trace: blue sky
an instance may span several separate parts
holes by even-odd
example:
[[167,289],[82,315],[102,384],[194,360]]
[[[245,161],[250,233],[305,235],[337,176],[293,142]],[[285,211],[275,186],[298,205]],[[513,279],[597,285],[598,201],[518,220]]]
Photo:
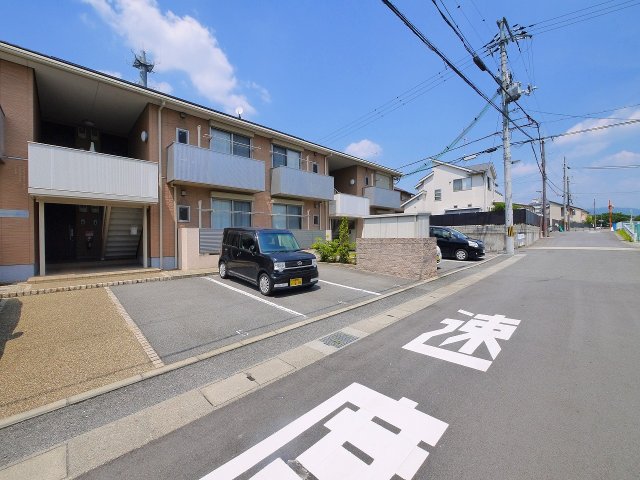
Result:
[[[137,82],[137,71],[130,67],[133,50],[145,49],[156,62],[156,72],[151,77],[151,87],[230,113],[242,105],[244,118],[407,172],[425,164],[418,161],[441,152],[486,106],[483,99],[455,75],[403,25],[381,1],[347,0],[210,1],[200,0],[62,0],[54,2],[12,2],[4,0],[0,20],[1,40]],[[510,64],[515,80],[538,87],[533,94],[518,101],[541,125],[542,135],[552,135],[640,118],[640,35],[636,26],[640,17],[640,4],[637,0],[521,1],[444,0],[450,14],[473,48],[479,51],[498,32],[496,20],[505,16],[511,25],[532,25],[533,38],[508,47]],[[547,155],[550,200],[560,200],[563,156],[568,160],[574,204],[587,208],[606,206],[609,199],[618,207],[640,207],[640,168],[594,169],[584,167],[640,165],[640,123],[548,140]],[[456,66],[470,57],[429,0],[395,0],[395,4]],[[530,202],[541,188],[540,174],[530,145],[514,146],[513,201]],[[490,108],[460,143],[467,143],[501,130],[499,113]],[[502,143],[496,135],[443,155],[442,161],[451,161]],[[471,64],[462,71],[489,97],[497,90],[491,77]],[[502,183],[502,152],[480,155],[470,163],[493,161]],[[424,172],[403,177],[399,185],[411,191]],[[498,56],[485,58],[486,65],[497,74]],[[513,135],[514,143],[526,138],[517,130]],[[513,111],[512,118],[523,118],[522,112]]]

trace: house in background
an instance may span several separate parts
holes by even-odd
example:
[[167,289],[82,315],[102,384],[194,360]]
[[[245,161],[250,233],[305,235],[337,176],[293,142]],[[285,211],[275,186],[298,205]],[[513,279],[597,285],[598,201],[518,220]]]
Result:
[[[547,217],[549,220],[549,225],[552,227],[563,224],[564,214],[564,207],[563,203],[547,200]],[[589,212],[586,210],[577,206],[571,205],[568,210],[568,219],[570,223],[582,224],[586,223]],[[542,215],[542,201],[539,199],[535,199],[529,204],[537,215]]]
[[211,230],[212,247],[207,252],[214,253],[224,227],[239,226],[287,228],[293,231],[304,249],[316,239],[330,237],[335,220],[343,215],[353,219],[381,212],[393,212],[400,208],[400,192],[393,190],[394,179],[402,174],[397,171],[323,146],[310,141],[49,56],[0,42],[0,283],[22,281],[36,274],[59,273],[75,267],[104,269],[115,264],[122,268],[153,267],[172,270],[182,264],[180,241],[188,227]]
[[495,202],[504,202],[503,195],[496,190],[496,172],[492,163],[487,163],[465,166],[454,165],[434,160],[432,170],[429,174],[421,179],[416,186],[417,194],[401,205],[405,213],[429,213],[436,215],[455,213],[486,212],[491,210]]

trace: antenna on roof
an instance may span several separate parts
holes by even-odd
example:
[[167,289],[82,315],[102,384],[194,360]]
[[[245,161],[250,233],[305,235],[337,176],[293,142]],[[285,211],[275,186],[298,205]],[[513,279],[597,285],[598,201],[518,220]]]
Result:
[[140,79],[139,84],[147,88],[147,74],[152,72],[155,64],[147,60],[146,55],[146,51],[142,50],[140,55],[134,53],[135,58],[132,66],[135,68],[140,70]]

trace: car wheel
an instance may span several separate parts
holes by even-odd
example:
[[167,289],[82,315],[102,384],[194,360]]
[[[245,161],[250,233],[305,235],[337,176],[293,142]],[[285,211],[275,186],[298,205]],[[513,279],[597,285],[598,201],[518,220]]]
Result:
[[226,263],[223,260],[219,265],[219,274],[220,278],[224,279],[227,278],[228,275]]
[[457,249],[455,253],[455,258],[458,260],[464,261],[468,259],[468,255],[469,256],[467,251],[463,249]]
[[273,284],[271,279],[268,274],[264,273],[259,275],[258,283],[259,289],[261,294],[267,296],[271,294],[273,288]]

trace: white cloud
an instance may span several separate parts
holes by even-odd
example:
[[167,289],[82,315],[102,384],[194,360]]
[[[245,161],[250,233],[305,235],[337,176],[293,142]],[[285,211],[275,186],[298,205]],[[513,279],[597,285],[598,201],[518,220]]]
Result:
[[252,82],[245,82],[246,87],[254,90],[257,91],[261,98],[263,102],[268,103],[272,102],[271,101],[271,97],[269,91],[264,87],[260,85],[255,82],[251,81]]
[[171,94],[173,90],[172,86],[168,83],[163,81],[158,82],[152,79],[148,79],[148,84],[149,88],[168,94]]
[[362,141],[349,144],[345,149],[345,153],[358,157],[365,159],[372,159],[381,156],[382,152],[382,147],[379,145],[367,139],[360,140]]
[[[553,141],[559,145],[568,145],[590,143],[601,143],[607,145],[615,138],[633,133],[637,133],[637,129],[640,128],[640,124],[632,124],[628,126],[622,126],[603,129],[572,135],[561,137]],[[623,119],[635,120],[640,119],[640,109],[621,109],[612,113],[611,118],[591,119],[581,121],[570,128],[564,133],[570,133],[588,129],[596,128],[623,122]]]
[[633,152],[625,150],[619,152],[608,156],[594,162],[593,162],[591,166],[602,166],[607,165],[624,166],[636,164],[640,164],[640,153]]
[[[249,102],[246,97],[238,92],[239,83],[234,72],[234,68],[219,45],[212,31],[192,17],[187,15],[180,17],[169,10],[165,13],[161,12],[156,0],[82,0],[94,8],[103,20],[119,35],[124,38],[128,46],[136,50],[143,48],[147,51],[156,63],[155,69],[158,73],[173,71],[185,72],[189,77],[191,82],[200,95],[221,106],[225,111],[232,113],[238,106],[242,107],[246,115],[255,114],[255,109]],[[155,84],[164,87],[169,86],[164,81]]]
[[512,177],[520,177],[540,172],[537,164],[533,163],[518,162],[512,167],[511,171]]

